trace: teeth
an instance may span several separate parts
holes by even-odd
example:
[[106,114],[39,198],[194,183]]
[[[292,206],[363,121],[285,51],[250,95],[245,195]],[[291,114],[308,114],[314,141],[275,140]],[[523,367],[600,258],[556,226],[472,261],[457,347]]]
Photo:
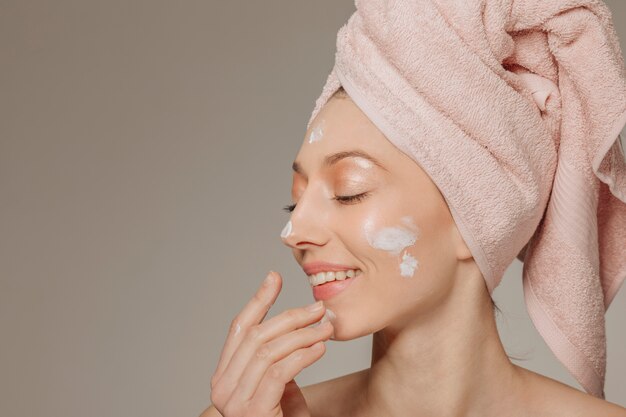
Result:
[[352,269],[347,271],[327,272],[321,272],[314,274],[308,276],[310,284],[313,286],[316,286],[328,282],[336,280],[344,280],[347,278],[352,278],[356,276],[360,275],[361,271],[357,269]]

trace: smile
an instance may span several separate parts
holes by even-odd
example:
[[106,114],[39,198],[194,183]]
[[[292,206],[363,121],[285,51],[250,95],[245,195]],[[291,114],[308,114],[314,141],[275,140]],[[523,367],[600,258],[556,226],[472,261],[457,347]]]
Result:
[[[320,284],[312,285],[312,289],[313,295],[316,300],[328,300],[336,296],[347,289],[354,282],[360,281],[357,278],[362,275],[361,270],[349,270],[347,271],[339,271],[346,273],[345,277],[343,279],[339,279],[343,274],[339,273],[339,278],[337,276],[337,272],[334,272],[335,276],[333,280],[327,281],[326,275],[324,275],[324,282]],[[353,277],[349,277],[347,274],[354,275]],[[328,275],[328,272],[324,273]],[[332,274],[331,276],[328,278],[332,278]]]
[[342,281],[348,278],[352,278],[361,274],[361,270],[357,269],[351,269],[343,271],[324,271],[314,274],[308,275],[309,283],[314,287],[328,282],[337,281]]

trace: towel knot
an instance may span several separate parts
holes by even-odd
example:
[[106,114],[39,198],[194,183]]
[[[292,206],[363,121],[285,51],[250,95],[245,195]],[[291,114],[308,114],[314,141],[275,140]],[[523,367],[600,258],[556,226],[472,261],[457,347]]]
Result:
[[[520,80],[523,82],[531,94],[534,101],[542,112],[546,112],[546,103],[548,98],[552,96],[554,100],[560,100],[560,93],[557,85],[549,79],[527,71],[521,70],[516,70]],[[560,101],[558,105],[560,106]]]

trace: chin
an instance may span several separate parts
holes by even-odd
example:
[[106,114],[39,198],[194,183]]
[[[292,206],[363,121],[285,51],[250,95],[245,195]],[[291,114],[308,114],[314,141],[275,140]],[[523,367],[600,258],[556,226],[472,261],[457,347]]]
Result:
[[373,327],[361,318],[357,318],[353,320],[347,318],[341,319],[339,318],[333,321],[334,329],[334,336],[329,340],[338,341],[345,341],[354,340],[374,333],[379,330],[377,327]]
[[354,340],[367,335],[367,333],[365,334],[359,334],[347,332],[341,332],[337,330],[335,330],[335,335],[328,340],[337,341],[347,341]]

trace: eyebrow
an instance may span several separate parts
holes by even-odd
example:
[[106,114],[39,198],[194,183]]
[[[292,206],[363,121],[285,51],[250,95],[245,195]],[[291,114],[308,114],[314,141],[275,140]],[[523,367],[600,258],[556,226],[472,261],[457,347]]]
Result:
[[[323,167],[330,167],[345,158],[352,157],[357,157],[362,158],[368,160],[380,168],[388,172],[389,172],[387,168],[380,162],[375,158],[363,151],[357,150],[351,150],[347,151],[344,151],[332,154],[325,157],[323,163]],[[306,177],[306,175],[301,165],[295,160],[292,165],[293,171]]]

